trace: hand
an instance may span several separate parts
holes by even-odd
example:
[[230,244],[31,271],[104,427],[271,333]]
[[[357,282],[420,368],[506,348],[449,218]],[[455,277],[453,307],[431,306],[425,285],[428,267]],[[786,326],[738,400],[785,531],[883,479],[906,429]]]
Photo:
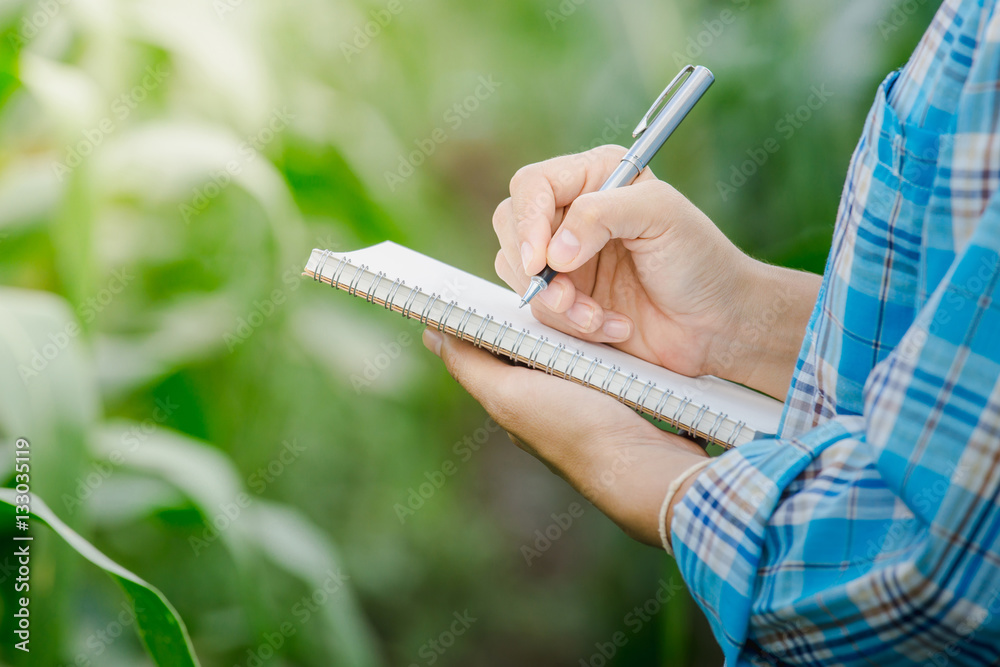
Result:
[[547,264],[561,273],[531,303],[533,313],[541,322],[590,341],[609,343],[640,358],[689,376],[711,374],[743,383],[784,399],[804,331],[818,291],[819,277],[769,266],[745,256],[686,198],[645,169],[632,186],[601,192],[596,191],[619,162],[626,149],[608,145],[578,155],[560,157],[519,169],[511,181],[511,197],[500,204],[492,219],[501,247],[496,259],[496,273],[516,291],[523,294],[530,278]]
[[[685,438],[662,431],[613,398],[577,384],[526,368],[513,366],[470,344],[428,327],[423,334],[424,345],[443,359],[449,371],[511,436],[514,442],[540,459],[572,485],[631,536],[648,544],[659,546],[659,512],[669,485],[677,475],[707,456],[699,447]],[[675,498],[679,499],[687,488],[683,485]]]

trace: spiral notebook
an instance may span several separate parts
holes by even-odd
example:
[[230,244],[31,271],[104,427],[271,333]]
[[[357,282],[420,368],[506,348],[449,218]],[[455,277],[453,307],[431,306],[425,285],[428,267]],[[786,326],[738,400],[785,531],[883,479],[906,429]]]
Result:
[[460,337],[480,347],[551,374],[602,391],[639,412],[727,448],[776,432],[782,409],[780,402],[741,386],[712,376],[693,378],[682,376],[606,345],[586,342],[537,322],[528,308],[519,309],[520,297],[515,292],[389,241],[360,250],[344,253],[313,249],[303,274],[419,322]]

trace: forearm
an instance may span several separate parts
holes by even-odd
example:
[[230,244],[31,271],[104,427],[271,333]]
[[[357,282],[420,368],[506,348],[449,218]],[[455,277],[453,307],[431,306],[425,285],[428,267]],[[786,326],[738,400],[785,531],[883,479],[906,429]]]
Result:
[[781,400],[786,396],[808,322],[815,305],[822,277],[815,274],[769,265],[748,258],[736,296],[728,331],[721,332],[708,358],[710,374],[744,384]]

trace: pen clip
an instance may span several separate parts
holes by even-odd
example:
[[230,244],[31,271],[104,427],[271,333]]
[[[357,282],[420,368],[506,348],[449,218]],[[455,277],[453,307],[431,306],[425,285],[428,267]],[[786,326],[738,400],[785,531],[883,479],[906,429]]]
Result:
[[680,87],[682,78],[694,72],[695,68],[693,65],[688,65],[682,69],[661,93],[640,121],[631,135],[636,138],[646,130],[652,117],[658,112],[667,101],[669,96],[673,93]]

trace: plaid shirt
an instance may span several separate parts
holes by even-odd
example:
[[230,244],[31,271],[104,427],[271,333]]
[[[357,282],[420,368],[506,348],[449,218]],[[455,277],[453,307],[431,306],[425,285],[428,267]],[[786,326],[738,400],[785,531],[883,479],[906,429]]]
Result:
[[881,84],[850,167],[819,299],[806,332],[778,438],[754,441],[720,456],[701,473],[676,508],[670,532],[678,564],[694,596],[707,615],[729,665],[988,665],[1000,660],[1000,262],[1000,13],[993,0],[945,0],[910,61]]

